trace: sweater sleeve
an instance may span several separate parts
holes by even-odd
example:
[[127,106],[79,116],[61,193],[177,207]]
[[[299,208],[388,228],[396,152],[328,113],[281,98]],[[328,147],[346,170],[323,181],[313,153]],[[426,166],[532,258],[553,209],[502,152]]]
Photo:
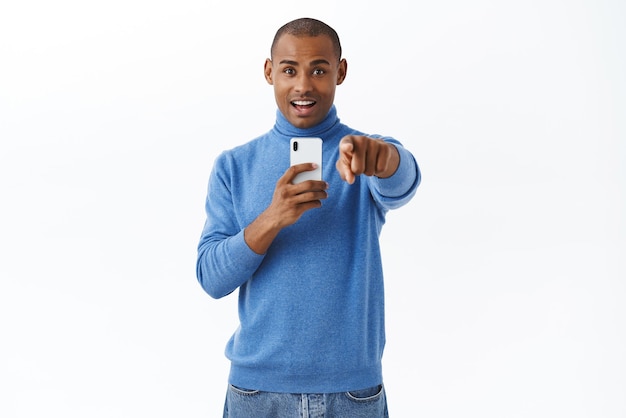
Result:
[[236,213],[233,202],[230,177],[231,173],[226,155],[222,154],[216,161],[210,177],[205,207],[206,213],[206,219],[198,247],[196,271],[198,281],[206,292],[214,298],[220,298],[231,293],[250,278],[259,266],[264,257],[252,251],[244,240],[244,228],[237,222]]
[[400,163],[395,173],[388,178],[369,177],[371,191],[374,199],[386,209],[396,209],[408,203],[415,193],[421,181],[421,173],[418,165],[412,153],[402,146],[397,140],[390,138],[382,138],[396,146],[400,157]]

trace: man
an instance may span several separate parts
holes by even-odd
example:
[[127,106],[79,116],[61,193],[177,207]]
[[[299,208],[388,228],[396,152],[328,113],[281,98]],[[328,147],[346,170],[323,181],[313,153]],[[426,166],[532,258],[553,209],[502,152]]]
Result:
[[[238,289],[240,326],[226,345],[226,354],[232,364],[223,417],[244,418],[319,416],[330,417],[388,417],[381,362],[385,342],[383,278],[379,237],[387,212],[405,204],[413,197],[422,177],[413,155],[395,139],[362,133],[341,123],[334,105],[335,89],[346,79],[347,67],[336,31],[318,19],[302,18],[288,23],[277,31],[264,70],[266,81],[273,86],[278,109],[275,125],[270,131],[247,143],[224,152],[216,159],[209,181],[206,209],[207,217],[198,248],[197,277],[204,290],[214,298],[221,298]],[[297,174],[315,169],[315,164],[307,163],[289,166],[289,142],[293,138],[318,137],[323,140],[322,181],[309,180],[295,184],[291,182]]]

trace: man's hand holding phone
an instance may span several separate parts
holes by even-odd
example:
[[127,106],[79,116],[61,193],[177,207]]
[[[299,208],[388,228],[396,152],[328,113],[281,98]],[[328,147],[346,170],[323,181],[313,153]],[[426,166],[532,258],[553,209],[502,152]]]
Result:
[[328,185],[325,181],[319,180],[305,180],[294,184],[294,180],[301,174],[315,171],[318,167],[317,163],[302,163],[290,166],[283,176],[277,182],[270,208],[273,208],[281,219],[281,224],[285,227],[296,222],[307,210],[320,207],[323,199],[327,199],[327,191]]
[[284,228],[295,223],[308,210],[321,207],[322,201],[327,198],[328,183],[321,180],[307,180],[294,184],[294,179],[300,174],[314,171],[319,168],[317,163],[300,163],[289,167],[276,183],[271,203],[268,208],[259,215],[246,229],[244,233],[245,239],[249,247],[258,254],[264,254],[280,231]]

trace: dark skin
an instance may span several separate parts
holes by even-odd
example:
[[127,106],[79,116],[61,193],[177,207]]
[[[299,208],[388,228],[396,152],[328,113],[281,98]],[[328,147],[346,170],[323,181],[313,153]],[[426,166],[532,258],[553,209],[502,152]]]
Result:
[[[315,37],[304,36],[298,37],[286,34],[279,39],[272,52],[272,58],[265,61],[264,72],[267,82],[274,87],[275,98],[280,111],[293,126],[305,129],[319,124],[325,117],[333,104],[336,86],[345,80],[347,69],[347,61],[338,57],[329,38],[323,35]],[[297,222],[306,211],[320,207],[327,194],[328,184],[323,181],[307,181],[292,185],[293,178],[299,173],[315,169],[313,164],[305,163],[289,167],[277,182],[271,204],[244,230],[244,238],[249,247],[258,254],[265,254],[275,238],[282,229]],[[399,164],[399,155],[395,146],[382,140],[365,136],[347,135],[340,142],[340,155],[335,166],[342,179],[352,185],[358,175],[374,176],[386,178],[394,174]]]

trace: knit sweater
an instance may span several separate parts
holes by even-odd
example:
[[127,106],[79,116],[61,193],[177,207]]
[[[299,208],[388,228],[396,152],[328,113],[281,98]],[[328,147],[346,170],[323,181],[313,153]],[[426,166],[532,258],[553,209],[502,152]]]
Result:
[[[379,242],[379,237],[388,211],[406,204],[415,193],[422,177],[412,154],[393,138],[376,136],[394,144],[400,153],[400,164],[394,175],[386,179],[362,175],[351,185],[341,179],[335,167],[341,138],[349,134],[364,135],[341,123],[333,106],[325,119],[316,127],[305,129],[295,128],[278,110],[276,124],[269,132],[245,144],[223,152],[216,159],[210,176],[206,204],[207,217],[198,247],[197,278],[204,290],[214,298],[221,298],[238,289],[238,308],[240,325],[226,345],[226,355],[231,362],[229,382],[235,386],[274,392],[307,393],[328,393],[368,388],[382,383],[382,358],[385,341],[383,274]],[[291,137],[320,137],[323,141],[322,179],[329,184],[327,199],[322,200],[322,206],[305,212],[296,223],[281,230],[266,253],[262,255],[253,252],[244,241],[244,230],[271,202],[276,183],[289,166],[289,142]]]

